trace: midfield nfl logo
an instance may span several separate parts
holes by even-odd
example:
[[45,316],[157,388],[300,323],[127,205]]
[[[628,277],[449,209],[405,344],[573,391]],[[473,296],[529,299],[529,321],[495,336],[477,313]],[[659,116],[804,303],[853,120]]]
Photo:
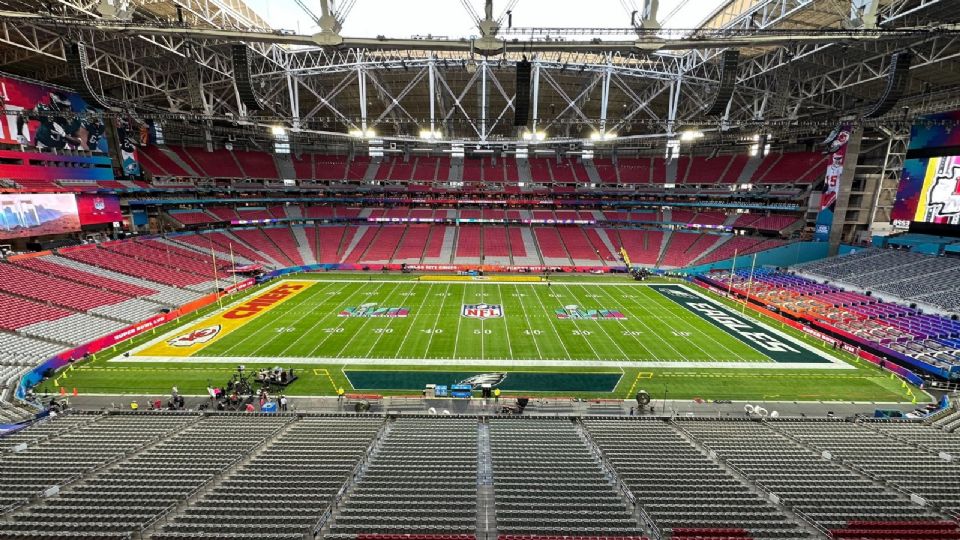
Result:
[[477,304],[465,304],[462,308],[462,316],[468,318],[485,319],[503,318],[503,310],[501,305]]

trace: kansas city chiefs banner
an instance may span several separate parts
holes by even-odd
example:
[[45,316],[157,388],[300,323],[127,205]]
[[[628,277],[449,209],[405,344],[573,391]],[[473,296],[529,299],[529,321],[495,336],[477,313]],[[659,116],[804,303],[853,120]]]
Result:
[[836,201],[839,189],[839,185],[844,169],[847,146],[850,136],[850,132],[849,127],[844,127],[837,136],[837,138],[829,145],[828,150],[830,153],[830,161],[827,168],[824,192],[821,197],[821,210],[832,207]]

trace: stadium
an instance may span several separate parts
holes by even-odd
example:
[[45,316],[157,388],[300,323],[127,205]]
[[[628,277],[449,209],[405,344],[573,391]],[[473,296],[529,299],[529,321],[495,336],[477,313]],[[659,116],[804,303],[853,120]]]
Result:
[[538,0],[3,0],[0,8],[0,539],[481,540],[960,540],[960,4],[953,0]]

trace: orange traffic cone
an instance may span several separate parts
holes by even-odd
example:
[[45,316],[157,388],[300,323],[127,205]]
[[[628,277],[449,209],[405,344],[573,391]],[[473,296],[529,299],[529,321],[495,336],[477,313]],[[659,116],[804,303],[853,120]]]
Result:
[[60,395],[66,395],[66,390],[65,388],[61,386],[60,389]]
[[74,387],[73,390],[72,394],[74,397],[78,396],[78,391],[76,387]]

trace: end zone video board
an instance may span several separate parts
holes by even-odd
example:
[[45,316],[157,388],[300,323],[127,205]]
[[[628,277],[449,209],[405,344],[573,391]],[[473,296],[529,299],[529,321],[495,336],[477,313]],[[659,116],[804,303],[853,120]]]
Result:
[[76,200],[74,194],[2,194],[0,198],[0,240],[38,236],[62,234],[79,231],[81,226]]

